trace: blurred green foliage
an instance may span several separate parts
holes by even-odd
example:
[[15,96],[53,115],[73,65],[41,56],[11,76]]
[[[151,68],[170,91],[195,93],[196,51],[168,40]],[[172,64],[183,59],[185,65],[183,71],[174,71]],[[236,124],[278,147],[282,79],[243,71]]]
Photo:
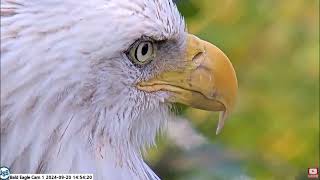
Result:
[[[197,130],[205,136],[222,151],[230,151],[237,156],[235,166],[247,176],[253,179],[307,179],[307,167],[319,167],[319,0],[258,0],[227,0],[223,1],[213,0],[179,0],[178,7],[187,22],[188,31],[220,47],[228,56],[232,62],[237,73],[239,88],[239,96],[237,108],[226,123],[225,127],[220,135],[214,135],[217,122],[217,114],[194,109],[185,109],[182,114],[192,121]],[[173,159],[187,159],[193,156],[174,147],[167,140],[162,140],[158,148],[158,154],[154,155],[152,162],[163,179],[207,179],[218,179],[214,169],[205,172],[205,168],[210,169],[209,165],[192,167],[187,170],[180,167],[187,163],[183,160],[178,163]],[[196,176],[200,173],[204,176]],[[218,159],[215,163],[219,163]]]

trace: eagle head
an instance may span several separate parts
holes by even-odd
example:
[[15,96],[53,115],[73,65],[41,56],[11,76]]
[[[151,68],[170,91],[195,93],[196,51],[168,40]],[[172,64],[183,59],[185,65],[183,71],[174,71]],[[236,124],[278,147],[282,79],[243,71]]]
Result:
[[1,151],[1,164],[9,166],[19,173],[29,172],[92,172],[102,179],[108,178],[117,179],[132,177],[145,178],[157,178],[142,160],[141,149],[153,145],[156,134],[171,116],[170,105],[177,102],[201,109],[213,111],[221,111],[217,132],[222,128],[223,123],[234,107],[237,88],[236,76],[232,65],[225,54],[215,46],[187,32],[184,21],[173,2],[169,0],[91,0],[87,1],[69,0],[50,0],[46,1],[30,0],[3,0],[1,4]]

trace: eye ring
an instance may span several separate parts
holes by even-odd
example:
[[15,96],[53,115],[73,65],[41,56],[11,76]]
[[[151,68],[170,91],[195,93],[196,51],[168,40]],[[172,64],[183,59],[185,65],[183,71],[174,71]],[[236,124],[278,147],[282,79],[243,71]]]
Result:
[[134,43],[129,49],[126,54],[127,54],[128,58],[132,61],[133,64],[138,65],[144,65],[150,63],[155,57],[155,45],[153,41],[148,39],[146,40],[139,40]]

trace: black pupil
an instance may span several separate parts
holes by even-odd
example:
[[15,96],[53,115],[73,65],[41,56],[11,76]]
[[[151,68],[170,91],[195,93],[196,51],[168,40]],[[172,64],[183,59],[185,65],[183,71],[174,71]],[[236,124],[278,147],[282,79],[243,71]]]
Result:
[[147,54],[148,50],[148,46],[149,46],[147,42],[146,44],[144,44],[142,48],[142,52],[141,52],[143,56]]

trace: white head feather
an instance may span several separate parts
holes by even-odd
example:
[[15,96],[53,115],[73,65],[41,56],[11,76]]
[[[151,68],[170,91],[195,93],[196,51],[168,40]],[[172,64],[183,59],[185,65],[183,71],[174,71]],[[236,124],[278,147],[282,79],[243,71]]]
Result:
[[153,144],[156,134],[170,117],[168,105],[162,102],[167,93],[160,93],[148,94],[137,90],[133,85],[140,80],[146,79],[169,67],[171,63],[175,63],[175,58],[166,58],[154,63],[152,67],[141,69],[133,65],[123,53],[136,40],[142,36],[148,36],[158,40],[171,40],[176,43],[176,49],[180,50],[183,45],[186,33],[184,22],[171,0],[90,0],[86,1],[70,0],[1,0],[1,165],[10,166],[12,173],[93,173],[95,179],[154,179],[158,178],[142,160],[141,150]]

